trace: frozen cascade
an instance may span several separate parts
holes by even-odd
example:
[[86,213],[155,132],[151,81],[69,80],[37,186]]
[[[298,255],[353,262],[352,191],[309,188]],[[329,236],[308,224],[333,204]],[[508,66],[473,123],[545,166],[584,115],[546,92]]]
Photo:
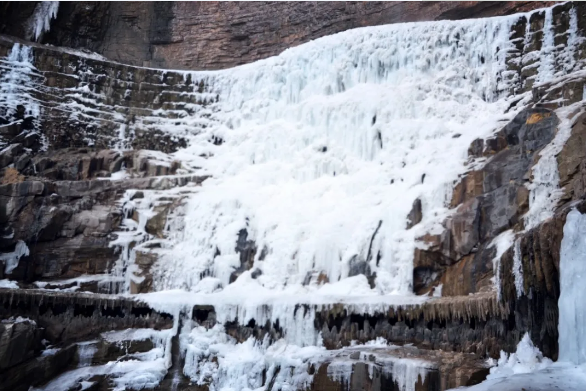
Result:
[[92,364],[92,360],[94,355],[97,351],[96,341],[91,341],[78,344],[78,361],[79,359],[78,367],[87,367]]
[[[218,325],[210,330],[196,325],[181,340],[186,353],[184,373],[199,384],[212,383],[212,389],[254,389],[262,386],[263,370],[270,374],[269,351],[282,342],[296,349],[321,349],[321,337],[312,325],[316,310],[333,303],[344,303],[349,312],[372,313],[395,305],[411,295],[413,250],[416,236],[433,231],[449,212],[446,207],[454,181],[466,170],[467,150],[472,140],[489,136],[517,112],[504,113],[510,88],[506,76],[505,56],[512,48],[508,35],[516,16],[481,20],[397,25],[359,29],[316,40],[270,59],[226,71],[186,73],[184,77],[203,81],[218,95],[207,129],[193,138],[189,147],[175,155],[184,162],[213,176],[187,202],[183,223],[169,232],[173,250],[163,254],[152,271],[157,293],[143,298],[161,309],[168,305],[207,304],[215,307]],[[244,324],[252,320],[259,324],[280,322],[285,338],[272,345],[251,339],[239,344],[226,335],[221,325],[229,321]],[[538,62],[537,81],[544,82],[558,76],[549,65],[567,59],[567,72],[574,68],[568,49],[561,54],[546,44]],[[391,366],[394,378],[402,379],[400,388],[408,391],[425,372],[421,364],[408,362]],[[233,279],[233,271],[242,265],[235,243],[243,229],[255,248],[252,268]],[[423,221],[407,231],[406,216],[416,198],[422,201]],[[274,383],[277,390],[311,381],[303,369],[295,382],[289,378]],[[516,240],[510,231],[494,243],[501,254]],[[341,379],[350,374],[342,362],[327,369]],[[542,202],[531,203],[535,223],[545,215]],[[522,290],[521,266],[517,264],[516,285]],[[549,16],[545,22],[546,36],[554,30]],[[564,131],[550,149],[564,144]],[[571,46],[580,40],[571,33]],[[362,274],[377,276],[372,281]],[[551,182],[545,174],[542,182]]]
[[564,227],[560,256],[560,281],[559,316],[559,361],[571,361],[576,364],[586,363],[586,310],[584,304],[584,297],[586,297],[586,239],[586,216],[575,210],[568,213]]
[[[32,118],[32,127],[35,131],[38,126],[38,120],[41,110],[41,106],[38,101],[34,97],[34,91],[36,87],[35,79],[42,77],[32,63],[33,59],[32,51],[30,47],[16,43],[6,58],[0,59],[0,116],[7,118],[13,118],[16,120],[18,116],[17,110],[18,106],[23,106],[25,110],[21,119]],[[7,142],[0,137],[0,149]]]
[[37,42],[42,35],[42,34],[49,31],[51,20],[56,18],[59,7],[59,1],[43,1],[38,3],[33,14],[28,21],[28,39],[33,39]]
[[[433,229],[449,213],[445,205],[454,182],[466,169],[467,149],[473,139],[490,135],[504,118],[505,101],[499,98],[508,86],[499,79],[504,70],[510,25],[515,19],[499,18],[469,21],[394,25],[354,30],[321,39],[289,50],[277,57],[227,71],[191,74],[192,81],[202,77],[219,94],[216,121],[193,140],[191,146],[176,155],[213,176],[188,202],[184,231],[171,233],[176,246],[154,269],[154,285],[157,290],[182,289],[212,294],[208,289],[225,288],[240,260],[233,243],[243,228],[257,249],[253,262],[257,277],[247,281],[270,290],[297,289],[319,290],[312,276],[321,275],[343,295],[347,290],[343,281],[362,269],[377,275],[373,291],[365,281],[351,287],[354,294],[410,294],[412,282],[412,257],[416,236]],[[405,219],[415,198],[422,199],[424,221],[409,231]],[[220,137],[222,145],[212,145],[208,140]]]

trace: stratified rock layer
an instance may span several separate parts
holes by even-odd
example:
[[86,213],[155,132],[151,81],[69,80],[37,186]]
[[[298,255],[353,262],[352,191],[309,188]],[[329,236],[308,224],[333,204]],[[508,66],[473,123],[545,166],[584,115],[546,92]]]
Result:
[[[472,1],[440,2],[209,2],[205,3],[191,2],[89,2],[61,3],[56,21],[52,23],[50,31],[41,40],[54,45],[88,49],[100,53],[112,60],[128,64],[173,69],[221,69],[247,63],[275,55],[290,47],[324,36],[354,28],[394,23],[483,17],[512,14],[551,5],[556,2],[478,2]],[[8,16],[0,27],[0,33],[24,37],[27,31],[22,27],[35,8],[29,3],[2,3],[3,14]]]

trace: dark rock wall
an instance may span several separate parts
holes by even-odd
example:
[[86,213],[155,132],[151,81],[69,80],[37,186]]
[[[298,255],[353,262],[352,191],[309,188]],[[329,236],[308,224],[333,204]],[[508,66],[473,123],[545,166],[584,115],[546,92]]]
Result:
[[[457,2],[61,2],[57,19],[52,24],[51,31],[42,38],[42,42],[60,46],[88,49],[100,53],[112,60],[134,65],[178,69],[222,69],[276,55],[286,49],[317,38],[353,28],[393,23],[483,17],[509,14],[551,5],[556,2],[490,2],[461,1]],[[30,3],[2,2],[0,8],[8,18],[0,23],[0,33],[24,37],[22,25],[34,10]]]

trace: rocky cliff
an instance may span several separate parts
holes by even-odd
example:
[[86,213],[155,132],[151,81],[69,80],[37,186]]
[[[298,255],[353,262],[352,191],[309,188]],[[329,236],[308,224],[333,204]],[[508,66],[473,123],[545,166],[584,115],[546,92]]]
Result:
[[[213,74],[141,68],[128,64],[186,68],[222,68],[269,56],[295,44],[352,27],[399,21],[493,15],[513,12],[536,4],[459,2],[455,3],[317,3],[303,9],[297,4],[183,3],[64,3],[43,42],[95,50],[119,64],[93,53],[34,43],[8,35],[0,36],[0,234],[0,390],[27,390],[57,379],[65,389],[115,389],[124,373],[146,380],[134,388],[206,390],[214,379],[189,371],[190,364],[217,369],[219,359],[203,343],[221,327],[230,346],[278,342],[301,318],[303,335],[318,332],[329,357],[263,368],[258,376],[269,389],[291,374],[313,380],[305,385],[312,390],[440,390],[479,383],[487,374],[485,359],[513,349],[526,332],[547,357],[557,358],[560,247],[567,213],[573,208],[586,213],[584,177],[586,128],[584,110],[586,40],[586,5],[569,3],[515,18],[507,35],[511,46],[496,84],[499,91],[509,97],[506,110],[517,114],[501,122],[491,136],[477,139],[469,145],[466,172],[450,185],[449,210],[433,231],[418,236],[413,258],[413,293],[430,300],[386,306],[363,306],[344,303],[298,303],[279,313],[266,303],[244,320],[241,308],[226,310],[226,303],[185,303],[181,308],[117,295],[158,291],[154,276],[172,265],[173,236],[185,230],[188,201],[211,178],[196,165],[181,159],[181,151],[221,120],[223,80]],[[232,245],[236,254],[228,274],[228,285],[235,285],[239,278],[261,279],[259,265],[269,254],[246,228],[239,227]],[[372,287],[382,278],[374,271],[381,255],[369,251],[382,224],[378,223],[365,259],[351,258],[349,276],[363,276]],[[18,17],[26,20],[35,9],[2,4],[0,9],[13,16],[1,28],[20,36]],[[425,200],[415,200],[406,227],[414,232],[426,218]],[[329,284],[329,275],[316,267],[303,281],[304,286]],[[228,145],[221,131],[205,140],[219,152]],[[351,346],[353,341],[365,343],[381,338],[403,347]],[[81,370],[84,374],[81,383],[58,375]],[[123,363],[140,360],[147,368],[130,371]],[[531,205],[544,202],[543,216],[531,216]],[[403,358],[425,363],[407,370]],[[192,278],[204,279],[215,272],[211,267]],[[210,257],[218,262],[224,254],[216,247]],[[542,71],[554,75],[547,82],[537,78]],[[406,389],[404,373],[415,373]],[[194,345],[202,350],[193,364]],[[214,156],[202,152],[199,158],[206,160]],[[369,124],[384,120],[374,115]],[[382,143],[380,132],[373,140]]]
[[[51,24],[51,31],[40,38],[42,43],[90,50],[101,54],[110,60],[133,65],[172,69],[221,69],[251,62],[278,54],[286,49],[317,38],[354,28],[394,23],[482,17],[511,14],[551,5],[556,2],[485,2],[462,1],[458,2],[308,2],[304,3],[288,2],[90,2],[61,3],[56,19]],[[0,5],[1,13],[6,16],[0,23],[0,33],[27,38],[27,23],[35,8],[34,2],[5,2]]]

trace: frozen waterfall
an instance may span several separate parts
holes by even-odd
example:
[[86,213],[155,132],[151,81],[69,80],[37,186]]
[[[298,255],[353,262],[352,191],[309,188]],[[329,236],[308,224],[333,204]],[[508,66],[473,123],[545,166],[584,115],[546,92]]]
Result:
[[[264,61],[225,71],[185,73],[193,80],[203,79],[218,96],[206,131],[194,137],[190,146],[176,155],[185,162],[212,176],[189,201],[183,228],[171,232],[172,249],[153,272],[156,290],[179,289],[208,294],[228,286],[233,271],[240,267],[239,253],[234,249],[237,236],[246,229],[246,240],[255,243],[254,266],[233,284],[244,289],[277,290],[297,295],[307,291],[330,296],[394,294],[403,295],[412,292],[412,259],[416,236],[434,230],[449,212],[446,206],[455,180],[466,171],[467,151],[473,139],[489,136],[507,116],[502,115],[506,108],[505,56],[510,48],[509,31],[514,19],[508,17],[468,21],[391,25],[353,30],[311,42]],[[417,197],[422,201],[423,221],[412,229],[406,229],[408,212]],[[330,284],[318,286],[317,278]]]
[[586,309],[584,305],[584,299],[586,293],[586,216],[576,210],[572,210],[567,216],[561,247],[560,260],[560,280],[559,317],[559,361],[571,361],[576,364],[586,363]]

